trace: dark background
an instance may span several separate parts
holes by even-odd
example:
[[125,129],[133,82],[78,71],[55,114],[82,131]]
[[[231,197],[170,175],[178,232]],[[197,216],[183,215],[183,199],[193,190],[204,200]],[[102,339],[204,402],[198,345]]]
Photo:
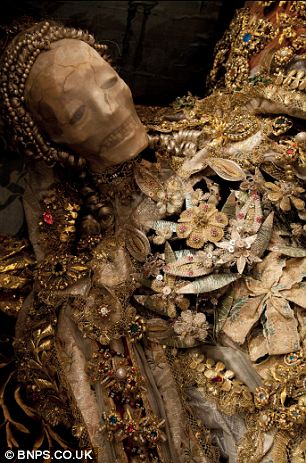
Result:
[[206,76],[212,63],[214,45],[224,32],[233,16],[235,9],[244,5],[242,0],[191,1],[139,1],[135,0],[125,1],[73,1],[63,0],[59,1],[33,0],[18,1],[14,0],[3,0],[1,4],[1,23],[9,23],[15,18],[25,15],[38,19],[51,18],[64,24],[89,30],[99,41],[108,43],[110,53],[119,72],[130,87],[136,103],[145,104],[166,104],[189,91],[199,96],[204,96]]

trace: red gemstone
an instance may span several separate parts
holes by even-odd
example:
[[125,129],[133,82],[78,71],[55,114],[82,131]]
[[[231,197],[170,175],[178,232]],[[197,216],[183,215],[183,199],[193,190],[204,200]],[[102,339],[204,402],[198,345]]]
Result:
[[292,149],[288,149],[287,152],[288,155],[290,155],[294,154],[294,150]]
[[40,396],[41,395],[36,392],[32,392],[31,396],[33,401],[38,401],[40,397]]
[[214,382],[222,382],[223,380],[224,379],[220,376],[216,376],[212,378],[211,381]]
[[133,424],[129,424],[131,425],[128,425],[127,430],[128,433],[131,433],[135,431],[135,429]]
[[263,217],[262,216],[258,216],[257,215],[256,220],[257,223],[261,223],[263,219]]
[[243,213],[239,213],[238,216],[239,219],[244,219],[245,215]]
[[44,212],[43,215],[43,221],[49,225],[53,224],[53,217],[51,213],[49,212]]

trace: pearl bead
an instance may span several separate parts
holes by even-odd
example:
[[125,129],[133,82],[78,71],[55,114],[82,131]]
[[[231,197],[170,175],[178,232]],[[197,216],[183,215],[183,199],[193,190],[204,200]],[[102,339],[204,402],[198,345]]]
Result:
[[169,286],[165,286],[162,291],[163,294],[166,295],[170,295],[171,293],[171,288]]
[[127,373],[126,369],[123,367],[121,367],[116,370],[116,375],[118,379],[124,379],[126,377]]
[[299,141],[300,142],[305,142],[306,140],[306,132],[300,132],[295,136],[295,140]]

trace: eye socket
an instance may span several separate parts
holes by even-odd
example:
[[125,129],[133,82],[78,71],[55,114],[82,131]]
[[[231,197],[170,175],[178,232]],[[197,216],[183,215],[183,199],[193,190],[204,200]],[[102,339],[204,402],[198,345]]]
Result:
[[42,118],[46,121],[52,123],[57,123],[58,121],[54,111],[52,107],[47,103],[43,101],[39,105],[39,112]]
[[115,85],[118,79],[118,77],[114,75],[114,76],[111,77],[105,80],[100,87],[102,89],[106,89],[110,88]]
[[80,121],[83,116],[85,112],[85,105],[81,105],[74,113],[71,118],[69,122],[72,126],[73,125]]

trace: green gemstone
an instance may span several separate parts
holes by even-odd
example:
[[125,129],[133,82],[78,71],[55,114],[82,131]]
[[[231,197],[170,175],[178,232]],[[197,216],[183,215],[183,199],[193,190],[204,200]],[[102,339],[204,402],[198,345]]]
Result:
[[130,327],[130,331],[134,334],[138,333],[140,329],[139,325],[135,323],[132,323]]
[[284,122],[284,120],[280,118],[278,119],[274,122],[278,125],[285,123]]

